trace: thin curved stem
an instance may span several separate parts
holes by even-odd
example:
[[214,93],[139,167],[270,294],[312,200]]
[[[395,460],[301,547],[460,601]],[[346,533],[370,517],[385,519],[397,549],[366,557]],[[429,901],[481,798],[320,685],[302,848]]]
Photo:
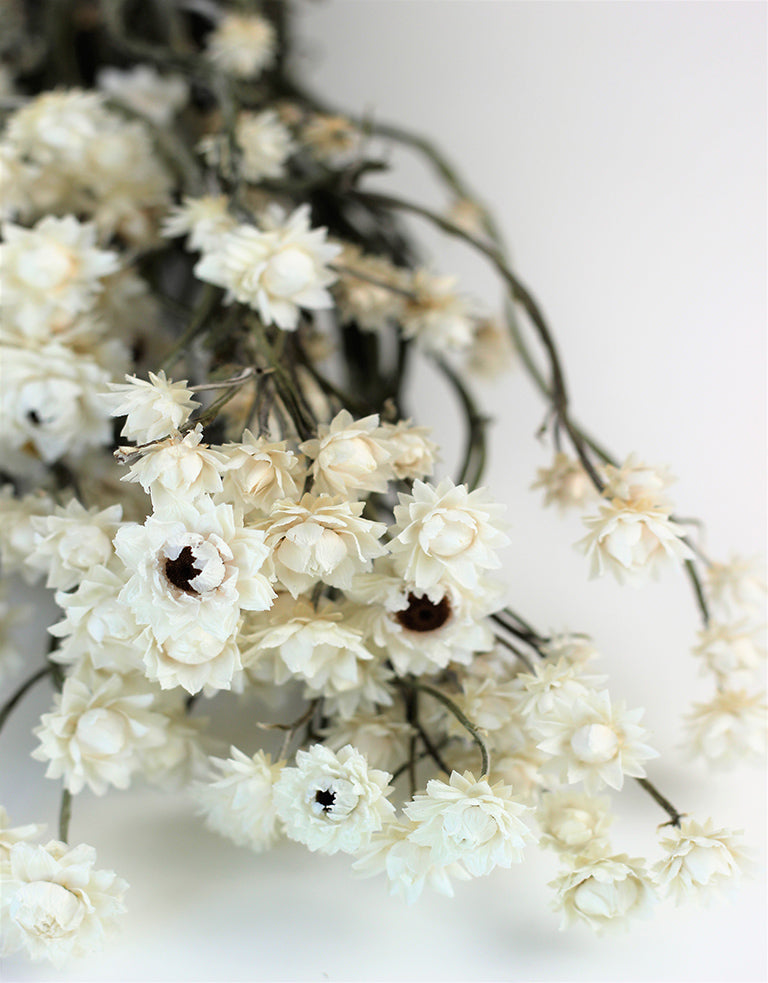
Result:
[[403,683],[411,688],[428,693],[435,699],[448,709],[451,713],[468,732],[479,748],[481,755],[481,777],[488,775],[490,766],[489,752],[479,730],[452,700],[439,690],[428,684],[418,682],[404,678]]
[[15,707],[29,690],[41,679],[53,673],[53,666],[50,663],[39,670],[25,681],[3,705],[0,711],[0,731],[1,731],[7,719]]
[[63,788],[61,799],[59,817],[59,838],[64,844],[68,842],[69,827],[71,818],[71,808],[72,796],[68,789]]
[[487,454],[486,430],[489,419],[481,414],[471,394],[461,378],[445,360],[436,357],[433,362],[449,381],[457,394],[464,410],[467,426],[464,455],[456,482],[458,484],[466,483],[470,490],[477,489],[485,469]]

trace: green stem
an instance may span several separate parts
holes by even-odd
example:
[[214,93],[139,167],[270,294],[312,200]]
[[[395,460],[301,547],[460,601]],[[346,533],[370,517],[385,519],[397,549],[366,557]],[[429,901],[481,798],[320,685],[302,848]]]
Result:
[[71,806],[72,796],[68,789],[64,788],[62,792],[59,816],[59,839],[65,843],[69,842],[68,841],[69,826],[71,818]]
[[51,675],[53,671],[53,667],[49,664],[40,669],[23,683],[16,691],[4,704],[0,710],[0,731],[1,731],[7,719],[15,707],[29,690],[33,687],[35,683],[46,676]]
[[708,605],[703,590],[702,584],[693,561],[689,559],[684,562],[685,571],[691,583],[704,626],[708,627],[710,620],[710,614]]
[[488,775],[490,762],[488,749],[478,729],[452,700],[439,690],[427,684],[408,679],[403,679],[404,684],[414,689],[428,693],[450,711],[453,715],[469,733],[479,748],[481,755],[481,777]]
[[434,358],[435,364],[450,382],[457,394],[464,410],[467,426],[467,432],[464,455],[456,484],[466,483],[470,490],[477,489],[485,469],[487,452],[486,430],[489,420],[479,412],[473,397],[461,378],[447,362],[440,358]]
[[686,815],[678,811],[669,800],[664,797],[646,778],[635,778],[638,783],[657,803],[670,817],[670,821],[667,825],[673,825],[679,828],[681,819]]

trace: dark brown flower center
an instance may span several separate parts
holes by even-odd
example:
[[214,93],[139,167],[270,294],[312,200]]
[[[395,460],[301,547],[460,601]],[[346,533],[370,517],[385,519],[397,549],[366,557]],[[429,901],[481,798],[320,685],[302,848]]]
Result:
[[317,790],[315,796],[315,801],[322,806],[323,812],[328,812],[335,802],[336,796],[332,790]]
[[447,622],[451,614],[451,605],[446,595],[437,603],[432,602],[427,596],[418,597],[409,592],[408,599],[408,607],[395,615],[398,622],[407,630],[419,632],[429,632],[440,628]]
[[175,560],[166,559],[165,568],[165,574],[170,583],[184,592],[195,595],[200,593],[191,585],[190,581],[200,574],[201,570],[194,565],[195,561],[191,547],[185,546]]

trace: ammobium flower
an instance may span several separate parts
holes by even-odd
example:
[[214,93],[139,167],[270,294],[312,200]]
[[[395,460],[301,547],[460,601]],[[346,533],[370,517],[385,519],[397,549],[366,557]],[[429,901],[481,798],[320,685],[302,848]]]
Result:
[[9,859],[11,849],[17,842],[27,842],[39,838],[46,828],[43,824],[28,824],[24,826],[10,827],[10,819],[5,808],[0,805],[0,866]]
[[430,847],[414,842],[411,835],[418,828],[415,822],[404,820],[388,822],[381,831],[374,834],[368,846],[363,848],[352,866],[353,871],[364,877],[385,873],[389,881],[391,895],[401,897],[408,904],[413,904],[421,895],[427,885],[441,894],[450,897],[454,895],[451,877],[466,881],[471,876],[459,862],[444,864],[437,862]]
[[337,264],[340,269],[339,277],[333,287],[333,291],[342,323],[354,322],[362,331],[377,332],[384,331],[388,324],[399,320],[403,310],[409,279],[408,271],[393,266],[390,261],[382,257],[365,255],[354,245],[344,243]]
[[664,509],[669,510],[669,504],[665,499],[663,493],[674,480],[665,468],[653,468],[638,460],[637,456],[632,452],[620,467],[608,464],[604,466],[606,482],[602,495],[609,500],[619,500],[624,504],[637,508]]
[[625,926],[628,917],[647,917],[655,900],[655,892],[641,859],[631,858],[625,854],[602,857],[581,857],[574,859],[566,870],[549,885],[557,891],[555,909],[563,912],[561,930],[576,922],[584,922],[597,931]]
[[96,296],[103,288],[100,279],[119,270],[118,254],[96,247],[96,227],[89,223],[83,224],[71,215],[60,218],[48,216],[29,229],[6,222],[2,230],[4,241],[0,246],[0,267],[3,272],[0,300],[6,325],[11,325],[21,337],[43,342],[70,327],[77,316],[93,309]]
[[285,162],[296,147],[289,130],[280,120],[275,109],[268,109],[259,113],[243,112],[238,118],[236,129],[236,140],[243,153],[240,164],[242,176],[246,181],[257,182],[267,179],[279,179],[285,175]]
[[392,456],[388,444],[386,431],[379,424],[378,413],[356,420],[344,408],[327,424],[319,424],[316,437],[299,445],[299,449],[312,461],[313,489],[315,493],[335,494],[351,498],[359,497],[358,492],[384,492],[393,473],[390,461]]
[[614,818],[609,811],[610,799],[569,791],[553,791],[543,795],[536,812],[536,818],[542,831],[539,841],[540,846],[548,846],[560,852],[587,856],[596,854],[603,855],[609,850],[608,829]]
[[225,236],[237,227],[237,221],[229,212],[229,198],[224,195],[208,195],[199,197],[184,196],[182,204],[172,207],[162,223],[161,229],[163,237],[170,238],[187,235],[187,249],[194,251],[217,251]]
[[189,89],[184,79],[178,75],[161,75],[153,65],[139,64],[126,71],[112,67],[106,67],[99,70],[96,80],[98,87],[113,100],[142,115],[156,125],[161,127],[170,125],[175,115],[186,104],[189,94]]
[[277,48],[277,39],[275,30],[270,21],[258,15],[254,15],[227,13],[206,39],[206,56],[222,71],[237,78],[254,79],[273,63]]
[[368,843],[370,838],[394,813],[394,808],[385,798],[391,792],[388,773],[369,768],[364,756],[349,744],[336,753],[321,744],[314,744],[308,751],[297,751],[297,766],[284,768],[274,791],[277,812],[284,824],[287,837],[307,845],[310,850],[330,854],[338,852],[353,853]]
[[199,423],[195,428],[182,435],[173,435],[147,449],[138,461],[132,464],[125,480],[136,481],[151,495],[153,505],[156,510],[161,508],[164,502],[180,499],[190,502],[205,495],[222,491],[222,475],[227,463],[224,456],[202,443],[202,427]]
[[123,526],[115,538],[115,549],[131,574],[119,597],[131,609],[138,623],[149,627],[154,644],[147,643],[145,666],[149,677],[157,680],[164,689],[180,684],[192,694],[205,686],[229,689],[234,673],[241,668],[234,640],[241,610],[268,610],[275,596],[266,577],[260,571],[268,552],[262,531],[243,527],[241,519],[229,504],[214,505],[204,497],[194,503],[175,502],[147,519],[143,526],[131,523]]
[[688,737],[692,753],[706,759],[709,764],[716,768],[727,768],[737,764],[760,761],[765,757],[768,734],[768,710],[764,692],[751,694],[744,690],[722,689],[710,702],[696,703],[687,718]]
[[763,629],[750,628],[748,621],[731,624],[723,624],[711,619],[707,626],[698,632],[698,644],[693,648],[693,653],[702,659],[706,668],[715,674],[721,682],[729,688],[733,688],[738,679],[756,677],[756,670],[765,662],[766,654],[765,646],[761,644],[759,636],[763,634]]
[[591,692],[585,689],[576,701],[553,704],[551,716],[536,720],[537,731],[546,738],[538,744],[538,748],[550,756],[545,767],[557,774],[560,779],[569,783],[583,781],[586,790],[591,793],[606,784],[615,789],[622,789],[625,774],[632,777],[644,777],[646,773],[642,762],[659,755],[644,742],[648,733],[638,723],[644,712],[642,708],[628,711],[623,703],[612,704],[607,691]]
[[63,778],[64,786],[73,794],[79,793],[86,785],[97,795],[105,794],[109,785],[124,789],[128,787],[132,773],[141,767],[141,754],[145,750],[164,744],[167,719],[152,709],[155,697],[146,679],[138,674],[126,676],[96,671],[86,666],[66,678],[61,694],[55,694],[53,712],[42,715],[40,724],[34,731],[41,744],[31,753],[34,759],[48,762],[46,778]]
[[236,300],[255,308],[265,324],[275,323],[284,330],[297,329],[300,309],[328,309],[334,305],[327,288],[337,276],[326,267],[339,252],[341,247],[326,243],[326,228],[310,229],[310,211],[308,205],[301,205],[287,218],[280,208],[264,217],[261,230],[249,225],[241,225],[225,237],[216,252],[205,252],[195,267],[195,273],[200,279],[227,288],[229,301]]
[[474,330],[474,318],[468,302],[455,291],[455,278],[448,276],[434,276],[423,270],[417,270],[413,275],[408,287],[415,297],[407,299],[400,319],[403,335],[414,340],[419,347],[428,352],[442,353],[448,350],[460,350],[471,346]]
[[434,862],[440,865],[460,861],[473,877],[485,875],[497,866],[506,867],[521,861],[524,846],[535,838],[521,818],[529,809],[514,798],[514,789],[499,782],[491,786],[486,778],[477,779],[467,770],[462,776],[454,770],[448,783],[435,779],[428,781],[425,794],[417,794],[403,811],[415,825],[408,838],[413,842],[431,849]]
[[279,823],[274,802],[274,786],[285,765],[285,761],[272,762],[270,755],[260,751],[249,757],[232,745],[229,759],[209,758],[213,772],[208,781],[194,783],[192,792],[209,828],[232,840],[235,844],[248,847],[257,853],[270,848],[279,836]]
[[154,441],[177,431],[189,418],[192,412],[200,406],[187,386],[186,380],[172,382],[167,379],[164,371],[160,370],[157,374],[149,372],[149,382],[133,376],[126,376],[126,383],[108,383],[109,392],[101,394],[101,398],[108,407],[112,416],[126,418],[121,434],[128,439],[143,443]]
[[665,826],[661,844],[668,855],[653,866],[653,873],[657,884],[665,895],[672,897],[677,903],[689,899],[708,899],[730,882],[735,882],[741,875],[746,859],[735,839],[740,832],[716,827],[710,818],[703,823],[684,817],[679,828]]
[[496,524],[504,506],[490,503],[485,488],[469,492],[465,485],[456,486],[446,477],[436,488],[418,480],[414,482],[412,494],[399,494],[400,503],[394,510],[395,524],[391,529],[392,540],[389,546],[397,571],[417,588],[428,589],[439,583],[447,583],[471,590],[478,586],[481,572],[501,566],[494,550],[510,542]]
[[31,524],[35,534],[33,545],[27,558],[27,564],[30,568],[46,574],[46,587],[70,590],[95,566],[108,563],[114,553],[112,542],[117,530],[121,526],[122,506],[118,504],[100,511],[97,507],[87,509],[74,497],[64,506],[56,506],[51,515],[31,518]]
[[413,425],[409,420],[402,420],[394,424],[384,422],[381,426],[387,438],[387,445],[391,455],[390,467],[397,479],[422,480],[431,474],[438,456],[438,445],[428,438],[431,428]]
[[555,455],[552,466],[537,469],[537,480],[532,484],[531,489],[544,489],[544,507],[555,504],[563,514],[568,508],[581,508],[587,502],[597,496],[597,491],[579,460],[559,450]]
[[597,577],[610,570],[619,583],[638,585],[657,575],[663,567],[671,562],[681,562],[694,556],[693,552],[682,539],[683,529],[670,519],[667,509],[654,507],[646,508],[623,504],[620,500],[600,503],[599,515],[583,520],[592,531],[577,544],[590,561],[590,577]]
[[349,587],[355,574],[370,568],[372,559],[387,552],[378,540],[386,529],[384,524],[362,518],[364,503],[346,501],[339,497],[305,494],[298,503],[287,500],[276,502],[269,517],[257,526],[266,534],[266,544],[271,552],[271,563],[278,581],[295,597],[313,587],[318,581],[342,589]]
[[128,885],[111,870],[95,870],[96,851],[85,843],[74,847],[58,841],[50,841],[46,846],[34,846],[25,842],[15,843],[10,851],[8,872],[0,874],[2,881],[0,893],[0,921],[3,926],[3,952],[7,954],[22,949],[33,959],[50,959],[58,968],[67,958],[83,955],[101,948],[106,931],[112,928],[115,917],[125,911],[123,900]]
[[226,461],[224,479],[225,490],[228,500],[235,500],[246,513],[256,510],[267,514],[275,503],[282,499],[295,499],[299,497],[304,484],[305,472],[303,459],[289,450],[286,441],[273,442],[263,437],[255,437],[249,430],[245,430],[240,443],[227,443],[219,448]]

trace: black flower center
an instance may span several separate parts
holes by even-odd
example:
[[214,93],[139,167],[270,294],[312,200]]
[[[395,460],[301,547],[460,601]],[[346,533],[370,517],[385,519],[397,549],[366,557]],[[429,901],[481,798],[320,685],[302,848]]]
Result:
[[451,614],[451,605],[446,595],[437,603],[432,602],[427,596],[418,597],[409,592],[408,599],[408,607],[395,615],[398,622],[407,630],[419,632],[429,632],[440,628],[447,622]]
[[195,595],[200,593],[189,582],[202,572],[199,568],[194,565],[195,561],[191,547],[186,546],[181,551],[178,557],[174,560],[166,559],[165,568],[165,574],[170,583],[184,592]]
[[335,802],[336,796],[332,790],[317,790],[315,794],[315,801],[322,806],[323,812],[328,812]]

